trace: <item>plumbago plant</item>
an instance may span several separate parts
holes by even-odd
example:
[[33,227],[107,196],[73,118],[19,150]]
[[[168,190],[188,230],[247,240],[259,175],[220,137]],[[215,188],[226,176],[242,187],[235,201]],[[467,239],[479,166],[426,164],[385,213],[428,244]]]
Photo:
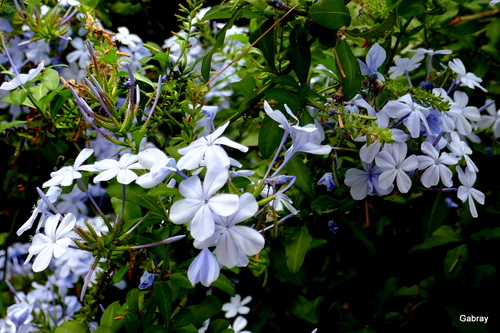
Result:
[[[147,44],[123,26],[115,33],[103,28],[95,14],[96,1],[72,1],[43,5],[32,1],[4,3],[6,34],[2,36],[4,81],[1,85],[7,110],[1,127],[17,150],[9,166],[15,167],[25,150],[41,149],[50,165],[44,173],[36,172],[38,200],[30,217],[12,229],[18,235],[33,234],[28,244],[15,243],[2,253],[5,297],[1,300],[5,318],[0,323],[3,331],[189,332],[354,331],[424,328],[429,325],[478,332],[485,326],[462,326],[460,314],[489,316],[494,310],[473,302],[472,294],[498,290],[491,281],[498,271],[491,255],[484,260],[482,247],[494,246],[500,230],[492,221],[499,208],[485,196],[498,196],[498,190],[484,183],[490,174],[482,178],[485,157],[497,154],[498,113],[488,89],[495,76],[478,77],[465,64],[461,44],[439,44],[439,22],[477,8],[452,2],[358,2],[345,5],[343,1],[230,1],[205,9],[202,1],[190,0],[178,16],[181,30],[162,45]],[[486,22],[490,45],[482,48],[486,56],[494,53],[498,23],[494,19]],[[484,0],[482,18],[498,12]],[[466,301],[458,300],[454,289],[467,290]]]

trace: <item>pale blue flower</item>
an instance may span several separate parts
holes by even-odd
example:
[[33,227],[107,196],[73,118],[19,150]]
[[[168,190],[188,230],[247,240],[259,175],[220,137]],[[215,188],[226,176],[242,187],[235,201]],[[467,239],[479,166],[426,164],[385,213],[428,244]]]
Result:
[[70,193],[62,194],[59,197],[60,202],[58,202],[57,207],[58,211],[62,214],[71,213],[76,216],[80,214],[86,215],[88,212],[88,208],[85,203],[87,199],[87,194],[79,189],[78,185],[74,185]]
[[421,125],[423,125],[428,133],[430,130],[426,119],[430,112],[428,109],[414,102],[410,94],[406,94],[395,101],[390,101],[382,108],[393,118],[404,118],[403,123],[408,129],[413,139],[420,136]]
[[190,265],[188,269],[188,278],[193,286],[200,282],[203,286],[208,287],[216,280],[218,279],[220,272],[220,265],[215,257],[212,253],[208,248],[204,248],[195,258]]
[[387,144],[382,151],[378,153],[375,159],[376,165],[380,167],[383,171],[379,177],[379,184],[382,189],[387,189],[393,184],[395,180],[399,191],[402,193],[407,193],[411,187],[412,182],[407,173],[412,172],[418,167],[418,159],[414,154],[406,158],[407,148],[406,144],[397,142],[392,144]]
[[327,191],[330,191],[337,187],[333,178],[332,172],[326,172],[322,177],[317,183],[319,185],[325,185],[327,189]]
[[[489,115],[482,115],[478,122],[478,128],[485,129],[492,128],[493,132],[493,137],[496,139],[500,137],[500,110],[497,110],[495,103],[493,103],[486,109]],[[486,104],[487,104],[493,101],[487,99]]]
[[[270,204],[276,211],[284,211],[285,206],[287,210],[294,215],[298,214],[299,211],[292,206],[293,202],[286,194],[282,193],[277,193],[274,200],[271,201]],[[260,194],[261,196],[266,198],[274,194],[271,186],[267,185],[266,184]]]
[[148,148],[138,154],[138,160],[141,166],[145,169],[149,169],[149,172],[138,177],[136,181],[137,184],[144,188],[151,188],[161,183],[169,176],[173,173],[177,172],[176,162],[175,159],[169,157],[160,150],[156,148]]
[[500,0],[493,0],[488,3],[490,4],[488,5],[493,6],[499,3],[500,1]]
[[474,184],[476,181],[476,173],[471,171],[466,168],[464,172],[461,167],[457,167],[456,169],[459,179],[462,184],[458,189],[457,196],[462,202],[469,201],[469,207],[472,217],[476,218],[478,215],[474,200],[478,202],[479,204],[484,205],[485,199],[485,194],[478,190],[473,188]]
[[203,129],[198,135],[198,137],[202,137],[206,136],[210,134],[210,132],[215,131],[215,127],[213,122],[220,108],[216,106],[212,106],[204,105],[201,110],[200,113],[204,114],[205,116],[197,122],[194,129],[197,130],[195,129],[203,128]]
[[382,66],[385,61],[386,57],[386,51],[376,42],[370,49],[367,54],[366,59],[366,65],[362,60],[357,59],[361,69],[361,74],[371,76],[369,77],[376,76],[380,81],[385,81],[384,77],[378,70],[379,67]]
[[224,168],[215,166],[208,169],[202,186],[199,176],[193,176],[181,182],[179,186],[179,191],[184,198],[175,202],[171,207],[169,216],[172,222],[176,224],[183,224],[191,220],[189,226],[192,237],[201,242],[213,235],[215,228],[214,214],[221,216],[229,216],[238,210],[238,195],[225,193],[214,195],[218,190],[223,187],[227,180],[228,176],[228,172]]
[[128,28],[126,27],[118,27],[117,29],[118,33],[116,35],[116,39],[122,43],[123,45],[127,45],[133,51],[135,51],[138,47],[142,45],[143,43],[142,39],[137,35],[135,34],[131,34]]
[[471,72],[467,72],[463,63],[460,59],[456,58],[448,62],[449,67],[458,75],[457,79],[459,83],[462,83],[473,90],[476,86],[485,92],[488,91],[483,87],[480,84],[483,80]]
[[23,301],[23,302],[9,306],[7,309],[6,324],[12,327],[12,331],[9,330],[9,332],[29,332],[32,328],[30,324],[34,317],[31,314],[31,308],[29,304]]
[[446,165],[454,165],[458,163],[458,159],[445,152],[440,153],[430,142],[422,142],[421,149],[427,156],[422,155],[418,156],[418,170],[425,170],[421,177],[422,184],[427,188],[437,185],[441,181],[446,187],[450,187],[453,185],[452,178],[452,172]]
[[58,214],[47,218],[44,230],[45,234],[38,233],[33,237],[32,244],[29,250],[29,254],[25,262],[25,264],[30,261],[33,255],[37,255],[32,267],[34,272],[39,272],[47,268],[52,258],[58,258],[66,252],[71,242],[71,238],[65,236],[74,228],[76,221],[76,217],[72,214],[67,214],[59,225],[59,221],[62,215]]
[[285,154],[285,160],[288,161],[295,153],[299,152],[303,152],[320,155],[325,155],[330,153],[332,147],[328,145],[321,145],[320,143],[323,139],[321,134],[317,127],[312,124],[307,124],[309,125],[301,126],[295,125],[291,127],[290,131],[292,138],[292,144]]
[[454,94],[454,101],[451,106],[450,110],[448,111],[448,115],[453,121],[458,132],[463,135],[469,135],[472,131],[472,127],[470,121],[476,121],[480,120],[480,115],[479,111],[477,107],[467,106],[469,99],[466,93],[457,90]]
[[245,193],[238,198],[237,210],[229,216],[224,216],[214,215],[215,227],[213,234],[209,238],[204,241],[194,240],[194,246],[201,249],[205,247],[216,246],[214,253],[217,257],[219,263],[229,268],[237,267],[246,267],[249,262],[248,256],[256,254],[262,250],[265,244],[263,236],[256,230],[246,226],[238,226],[237,224],[246,221],[257,213],[258,209],[258,205],[254,197],[249,193]]
[[391,66],[388,73],[392,73],[389,78],[394,79],[402,75],[406,75],[411,86],[411,82],[409,78],[409,72],[420,67],[421,63],[425,56],[423,53],[418,53],[411,58],[399,58],[395,59],[395,66]]
[[201,165],[202,161],[204,161],[207,168],[213,166],[218,165],[224,168],[229,167],[230,163],[228,155],[220,145],[226,145],[244,152],[248,152],[248,147],[244,146],[225,137],[220,137],[230,123],[226,122],[211,134],[198,139],[191,143],[188,147],[182,148],[178,150],[179,154],[184,155],[178,160],[177,167],[181,170],[185,169],[192,170]]
[[[280,124],[279,127],[285,130],[287,134],[289,131],[290,133],[291,126],[292,126],[286,117],[281,111],[277,110],[273,110],[266,100],[265,102],[264,100],[264,110],[269,117]],[[285,103],[285,109],[288,114],[291,118],[295,120],[296,123],[298,123],[298,119],[297,118]]]
[[467,168],[470,172],[478,172],[478,168],[472,160],[468,155],[472,154],[472,150],[467,144],[467,143],[461,140],[457,132],[451,132],[450,135],[451,140],[448,145],[448,147],[453,154],[458,158],[462,157],[465,159]]
[[387,188],[381,188],[379,184],[379,177],[383,170],[375,165],[369,163],[361,162],[364,170],[354,169],[349,169],[346,173],[344,181],[345,184],[350,187],[351,196],[356,200],[361,200],[368,195],[385,195],[391,193],[394,187],[392,184]]
[[87,47],[82,38],[78,37],[71,40],[71,45],[76,49],[69,53],[66,57],[69,64],[78,63],[79,68],[85,69],[89,63],[90,59],[90,55]]
[[375,117],[376,113],[372,106],[359,94],[357,94],[354,98],[347,102],[344,102],[344,110],[352,112],[356,114],[360,114],[360,108],[362,108],[366,109],[368,116]]

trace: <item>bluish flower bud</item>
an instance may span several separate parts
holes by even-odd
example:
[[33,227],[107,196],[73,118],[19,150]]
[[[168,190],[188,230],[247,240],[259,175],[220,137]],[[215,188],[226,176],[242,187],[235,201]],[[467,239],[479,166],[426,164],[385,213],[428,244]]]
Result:
[[487,147],[484,149],[488,157],[491,157],[493,155],[493,151],[492,147]]
[[322,177],[317,183],[319,185],[325,185],[327,189],[327,191],[330,191],[337,187],[336,186],[336,185],[331,172],[327,172],[329,173],[325,173]]
[[146,271],[145,271],[141,277],[140,280],[140,285],[137,287],[140,289],[146,289],[151,288],[155,281],[155,277],[159,274],[153,274]]
[[124,82],[123,86],[126,88],[130,88],[131,86],[131,81],[130,79],[126,79],[128,80]]
[[431,82],[425,81],[426,82],[421,82],[420,85],[423,89],[427,91],[431,91],[435,88],[435,84]]
[[449,197],[445,199],[446,205],[447,203],[448,208],[455,208],[459,207],[457,203],[456,203]]
[[333,220],[330,220],[328,223],[329,230],[334,234],[336,234],[339,230],[339,228]]

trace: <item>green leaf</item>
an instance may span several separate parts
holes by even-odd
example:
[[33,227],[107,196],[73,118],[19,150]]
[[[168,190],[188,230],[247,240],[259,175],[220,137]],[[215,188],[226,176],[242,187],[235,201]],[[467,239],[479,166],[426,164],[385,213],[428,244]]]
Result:
[[305,164],[299,156],[295,155],[295,156],[291,158],[286,167],[287,173],[290,175],[296,176],[296,181],[294,185],[301,191],[306,194],[309,200],[313,200],[316,195],[314,187],[315,185],[313,181],[312,181],[310,168]]
[[169,276],[169,281],[173,284],[183,288],[189,289],[193,289],[194,288],[190,281],[189,280],[184,274],[178,273],[174,273],[170,275]]
[[73,321],[69,321],[62,323],[55,331],[55,333],[86,333],[90,332],[88,325],[87,325]]
[[[274,40],[275,29],[273,29],[259,40],[255,45],[262,53],[270,69],[276,72],[275,63],[275,38]],[[272,26],[273,22],[266,20],[255,30],[250,34],[249,41],[252,44],[268,30]]]
[[307,227],[302,226],[300,227],[290,227],[285,239],[285,253],[287,266],[291,274],[297,274],[299,271],[304,261],[305,256],[309,249],[312,241],[312,237],[309,233]]
[[283,86],[288,86],[296,90],[300,89],[299,88],[299,85],[296,80],[292,76],[288,75],[280,75],[282,76],[277,76],[273,81],[274,83],[279,84]]
[[252,94],[255,89],[255,80],[253,76],[248,76],[243,79],[237,82],[234,82],[230,84],[233,90],[238,94],[245,96]]
[[208,327],[207,332],[208,333],[219,333],[229,327],[230,323],[228,320],[224,319],[218,319],[211,321]]
[[0,133],[4,131],[9,128],[14,127],[20,126],[25,124],[29,121],[11,121],[13,122],[9,122],[0,124]]
[[211,286],[215,287],[229,294],[230,296],[234,297],[235,295],[235,290],[234,286],[231,282],[226,276],[221,273],[216,281],[213,282]]
[[467,253],[468,255],[467,246],[463,244],[453,249],[448,251],[444,260],[444,274],[447,279],[451,279],[456,277],[462,268],[465,261],[467,261]]
[[219,313],[222,309],[222,305],[218,297],[212,295],[208,295],[201,304],[189,306],[190,307],[186,307],[191,310],[194,315],[194,319],[193,324],[198,325],[202,325],[204,321]]
[[227,19],[231,18],[231,11],[230,11],[233,6],[234,5],[228,4],[223,4],[221,5],[217,5],[212,8],[208,11],[206,13],[201,21],[204,22],[211,20],[214,20]]
[[210,78],[210,74],[211,68],[212,58],[215,52],[217,52],[221,49],[224,44],[227,30],[233,26],[234,22],[241,14],[245,7],[246,6],[240,6],[233,12],[231,17],[226,23],[223,28],[219,30],[219,31],[215,37],[215,42],[211,50],[204,56],[202,60],[201,71],[202,76],[207,82]]
[[[150,197],[147,193],[145,189],[134,183],[126,185],[126,201],[136,203],[141,206],[151,211],[162,213],[161,207],[157,204],[157,200],[153,197]],[[112,181],[107,190],[107,193],[111,196],[120,199],[122,198],[122,185],[116,181]]]
[[338,30],[344,26],[349,27],[351,20],[351,16],[349,11],[345,5],[343,0],[322,0],[312,5],[309,11],[309,15],[311,19],[320,25],[329,29]]
[[473,288],[474,287],[478,287],[480,283],[483,279],[491,276],[497,272],[497,269],[493,266],[489,264],[485,264],[487,265],[483,265],[477,266],[475,267],[476,271]]
[[450,243],[451,242],[461,241],[462,237],[457,233],[455,231],[451,226],[443,225],[431,234],[433,236],[425,238],[423,243],[414,246],[410,249],[410,253],[416,250],[425,249],[429,249],[438,246]]
[[128,312],[124,317],[124,325],[128,333],[140,333],[141,324],[140,320],[138,316],[131,312]]
[[339,69],[341,85],[343,88],[344,96],[344,100],[351,100],[357,94],[358,94],[361,87],[362,78],[359,64],[357,60],[349,46],[346,40],[338,40],[337,46],[335,49],[336,55],[337,53],[339,63],[337,65]]
[[304,107],[301,103],[297,95],[297,94],[287,89],[281,88],[274,88],[268,89],[265,93],[266,99],[271,99],[276,101],[282,106],[286,104],[295,114]]
[[24,90],[13,90],[6,96],[1,101],[6,102],[10,104],[18,105],[22,105],[25,101],[27,97],[27,92]]
[[80,4],[84,6],[87,12],[95,8],[99,2],[99,0],[80,0]]
[[308,83],[307,81],[311,64],[311,52],[309,44],[307,40],[307,36],[305,27],[301,24],[297,24],[292,31],[289,36],[290,46],[287,50],[287,54],[290,60],[290,63],[297,77],[302,84]]
[[159,196],[172,197],[180,194],[178,189],[174,188],[170,188],[163,184],[160,184],[160,185],[153,188],[147,192],[147,194],[154,197]]
[[426,10],[426,7],[423,1],[424,0],[414,0],[410,1],[402,1],[399,5],[397,9],[398,14],[404,18],[408,18],[424,14]]
[[190,324],[188,325],[175,330],[170,331],[168,332],[177,333],[198,333],[198,329],[192,324]]
[[128,271],[130,267],[128,265],[124,265],[126,266],[121,267],[113,276],[112,278],[114,283],[118,283],[122,281],[123,279],[123,278]]
[[312,324],[317,324],[319,319],[319,315],[320,311],[319,306],[323,300],[325,296],[320,296],[309,302],[304,296],[298,296],[297,301],[291,306],[291,311],[293,315]]
[[278,123],[266,115],[262,121],[259,133],[258,141],[259,151],[263,158],[270,158],[274,153],[279,145],[284,133],[284,130],[280,128]]
[[386,20],[385,20],[379,25],[371,29],[366,30],[361,32],[359,29],[350,30],[346,30],[346,33],[352,36],[368,39],[372,39],[385,33],[390,30],[395,26],[396,22],[397,16],[395,12],[391,11],[388,16]]
[[153,325],[155,326],[150,326],[143,332],[146,333],[166,333],[170,332],[164,327],[159,325]]
[[126,296],[126,302],[128,307],[133,313],[138,314],[140,313],[139,302],[139,298],[140,292],[138,288],[134,288],[129,291]]
[[178,314],[172,324],[171,329],[173,331],[174,331],[188,325],[192,323],[194,316],[190,309],[186,308],[183,308]]
[[59,75],[57,71],[51,68],[45,68],[42,80],[42,84],[48,89],[53,90],[57,88],[59,84]]
[[470,237],[471,239],[476,240],[476,241],[482,239],[480,238],[484,238],[485,240],[493,238],[500,238],[500,227],[498,227],[493,229],[487,228],[485,228],[476,233],[472,234]]
[[365,229],[362,228],[359,223],[355,222],[350,222],[343,218],[339,218],[340,222],[341,221],[351,228],[353,234],[356,238],[360,239],[366,248],[371,254],[375,254],[375,246],[372,241],[368,239]]
[[124,320],[115,320],[115,318],[126,314],[127,312],[123,310],[121,306],[119,301],[115,301],[107,307],[101,318],[100,323],[100,327],[94,331],[97,333],[116,332],[124,324]]
[[170,324],[171,316],[172,296],[172,292],[167,282],[163,281],[161,282],[155,282],[153,292],[157,302],[159,311],[163,318],[166,327],[168,331]]
[[322,195],[317,198],[311,203],[311,208],[322,211],[320,210],[327,210],[332,208],[336,206],[337,203],[338,202],[331,197],[332,196]]

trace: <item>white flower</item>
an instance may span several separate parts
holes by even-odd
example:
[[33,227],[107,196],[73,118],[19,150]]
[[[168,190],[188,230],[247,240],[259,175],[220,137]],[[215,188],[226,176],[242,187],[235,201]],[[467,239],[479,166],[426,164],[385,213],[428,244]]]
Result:
[[344,102],[344,110],[346,110],[357,114],[361,113],[359,108],[364,108],[366,109],[369,116],[374,117],[376,116],[376,113],[372,106],[360,95],[358,93],[354,98],[347,102]]
[[47,218],[44,230],[45,234],[37,233],[33,238],[32,244],[29,249],[29,254],[25,262],[25,264],[29,262],[33,255],[37,255],[32,267],[34,272],[39,272],[47,268],[52,258],[58,258],[66,252],[71,241],[70,237],[65,237],[74,227],[76,223],[76,217],[70,213],[65,216],[63,220],[59,223],[61,215],[59,214]]
[[225,137],[220,137],[230,123],[226,122],[211,134],[196,140],[187,147],[179,149],[179,154],[184,155],[178,160],[177,167],[181,170],[185,169],[192,170],[198,167],[202,162],[203,159],[207,167],[219,165],[225,168],[229,167],[230,163],[228,155],[220,145],[226,145],[244,152],[248,152],[248,148]]
[[430,110],[414,102],[410,94],[406,94],[395,101],[390,101],[382,108],[393,118],[404,118],[403,123],[408,129],[413,139],[420,136],[421,125],[423,125],[429,134],[430,130],[426,119],[430,112]]
[[262,235],[254,229],[246,226],[238,226],[237,224],[245,221],[252,217],[258,210],[258,205],[254,197],[249,193],[245,193],[238,198],[238,209],[233,214],[223,217],[218,215],[214,215],[215,227],[213,235],[204,241],[199,241],[195,239],[194,246],[200,249],[205,247],[216,246],[214,253],[217,257],[219,263],[229,268],[237,266],[244,267],[248,265],[248,256],[256,254],[261,251],[265,244],[265,241]]
[[242,300],[241,295],[237,294],[235,296],[230,298],[230,302],[223,304],[222,309],[224,311],[226,311],[225,316],[226,318],[230,318],[234,317],[238,314],[243,314],[241,315],[248,314],[250,310],[250,308],[244,305],[248,304],[252,299],[251,295],[246,297]]
[[237,316],[232,325],[232,327],[230,326],[234,331],[234,333],[252,333],[249,331],[242,331],[246,326],[248,322],[247,321],[244,317],[240,316]]
[[[275,199],[271,201],[270,205],[272,205],[275,210],[278,211],[284,211],[284,207],[286,207],[290,213],[294,214],[294,215],[298,214],[299,211],[297,210],[292,206],[293,202],[286,194],[282,193],[278,193],[275,197]],[[266,197],[266,198],[272,195],[272,187],[267,185],[266,184],[260,194],[262,197]]]
[[13,90],[26,83],[32,80],[41,72],[44,67],[44,63],[43,61],[39,63],[38,67],[29,71],[28,74],[20,74],[18,75],[13,79],[9,82],[3,82],[1,86],[0,85],[0,90]]
[[478,215],[474,202],[474,200],[483,205],[485,200],[485,194],[478,190],[473,188],[474,184],[476,180],[476,173],[471,171],[466,168],[465,172],[459,167],[456,168],[459,179],[462,184],[458,189],[457,196],[462,202],[469,201],[469,206],[471,214],[475,219]]
[[181,182],[179,186],[179,191],[184,198],[175,202],[171,207],[169,216],[172,222],[176,224],[182,224],[191,221],[189,226],[192,237],[201,242],[213,235],[215,227],[214,214],[221,216],[228,216],[234,213],[238,208],[238,196],[235,194],[228,194],[224,193],[215,195],[218,190],[223,187],[226,182],[229,173],[224,168],[218,167],[208,168],[203,185],[198,176],[193,176]]
[[78,179],[82,177],[82,175],[78,170],[88,170],[88,166],[80,166],[93,152],[93,150],[88,148],[84,148],[79,154],[75,160],[73,166],[67,166],[63,167],[59,170],[50,174],[52,179],[44,183],[42,186],[44,188],[57,185],[68,186],[72,184],[74,179]]
[[94,170],[101,173],[94,178],[94,183],[101,181],[106,181],[116,177],[118,182],[125,185],[129,184],[138,178],[137,174],[132,171],[132,169],[140,169],[144,168],[138,163],[138,156],[127,153],[121,156],[119,161],[111,159],[107,159],[99,161],[94,164]]
[[208,287],[218,278],[220,271],[220,267],[218,261],[208,248],[204,248],[196,257],[191,264],[188,269],[188,278],[193,286],[199,282],[206,287]]
[[[43,212],[49,208],[43,199],[39,199],[37,202],[37,205],[33,211],[31,217],[18,229],[17,234],[19,236],[27,230],[31,228],[33,224],[39,213],[43,213],[38,224],[37,231],[44,223],[47,217]],[[59,196],[63,189],[56,187],[50,187],[47,192],[46,196],[49,202],[53,203],[57,200]]]

